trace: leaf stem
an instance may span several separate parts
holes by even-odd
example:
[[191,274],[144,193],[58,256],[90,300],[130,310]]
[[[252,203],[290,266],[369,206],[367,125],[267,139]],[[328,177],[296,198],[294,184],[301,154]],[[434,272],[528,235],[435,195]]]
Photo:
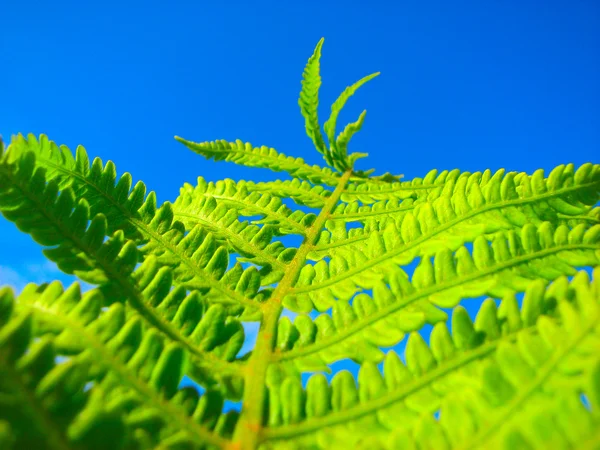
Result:
[[290,263],[287,271],[275,290],[270,300],[262,306],[263,317],[257,338],[255,348],[246,368],[242,415],[235,431],[233,449],[255,450],[262,439],[266,401],[266,378],[268,366],[273,358],[278,321],[283,308],[282,301],[291,289],[305,263],[308,253],[313,250],[320,232],[339,199],[353,171],[349,170],[342,175],[334,192],[327,200],[314,223],[308,230],[305,238],[294,258]]

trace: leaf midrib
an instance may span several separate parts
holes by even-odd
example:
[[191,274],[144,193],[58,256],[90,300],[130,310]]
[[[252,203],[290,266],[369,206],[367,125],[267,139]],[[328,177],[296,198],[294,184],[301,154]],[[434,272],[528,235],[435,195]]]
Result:
[[210,229],[218,229],[218,233],[222,233],[228,237],[224,238],[233,242],[239,242],[232,246],[237,247],[254,256],[257,256],[268,262],[268,264],[280,270],[285,270],[286,265],[268,253],[245,240],[240,238],[239,235],[229,230],[229,228],[224,226],[222,227],[216,226],[206,219],[186,213],[175,213],[175,215],[186,217],[186,216],[195,220],[197,224],[201,224]]
[[235,439],[241,442],[243,448],[253,449],[257,447],[264,429],[263,421],[265,404],[267,369],[272,358],[278,321],[282,310],[282,301],[298,276],[308,254],[312,250],[321,230],[338,200],[344,187],[351,175],[351,171],[347,171],[342,176],[334,192],[329,198],[313,224],[309,229],[304,241],[300,246],[283,277],[273,292],[272,296],[263,306],[263,319],[257,336],[255,348],[247,365],[242,413],[236,429]]
[[[287,216],[276,211],[261,207],[255,204],[245,203],[243,201],[230,197],[203,192],[202,197],[219,199],[224,203],[231,203],[240,205],[242,209],[249,209],[258,212],[266,217],[274,217],[285,223],[290,227],[296,229],[303,237],[306,233],[306,227],[292,220]],[[192,201],[189,206],[175,209],[175,203],[174,206],[174,211],[175,215],[186,216],[192,218],[197,218],[194,214],[186,211],[190,206],[194,205],[193,200],[196,193],[185,193],[191,197]],[[295,212],[288,208],[289,213]]]
[[338,213],[330,214],[329,219],[334,220],[355,219],[360,220],[361,218],[377,216],[383,216],[393,214],[399,212],[412,210],[418,205],[414,204],[409,206],[401,206],[394,208],[378,210],[374,210],[364,211],[363,212],[359,211],[355,213]]
[[[203,144],[217,144],[213,142],[195,143],[176,136],[175,139],[182,143],[196,153],[206,157],[201,152],[217,155],[227,155],[224,159],[229,162],[237,163],[237,161],[230,159],[228,155],[237,154],[245,155],[258,160],[268,160],[276,162],[280,164],[285,162],[292,166],[291,159],[297,170],[293,172],[287,169],[279,169],[291,174],[292,176],[300,179],[303,178],[309,181],[313,178],[323,180],[328,186],[336,186],[339,182],[340,177],[336,177],[332,174],[328,174],[319,166],[312,166],[303,161],[298,163],[297,159],[278,152],[277,156],[244,150],[240,150],[235,143],[225,141],[228,148],[224,149],[204,148],[191,148],[189,145],[198,147]],[[315,174],[303,177],[299,177],[297,173],[302,170]],[[252,147],[252,151],[256,149],[260,150],[260,147]]]
[[[303,197],[310,198],[313,203],[322,203],[318,206],[311,206],[315,209],[321,209],[324,205],[326,200],[330,197],[333,192],[324,188],[320,193],[316,193],[312,192],[312,189],[306,189],[289,185],[285,185],[284,183],[292,183],[288,180],[277,180],[272,182],[246,182],[246,186],[249,191],[258,192],[268,192],[272,195],[282,198],[290,198],[297,203],[294,197],[302,198]],[[282,196],[277,193],[280,191],[288,191],[286,196]],[[297,179],[302,183],[304,180]],[[271,183],[275,184],[272,186],[269,184]],[[276,183],[283,183],[280,185]]]
[[[344,190],[344,196],[373,196],[381,194],[388,194],[396,192],[407,191],[422,190],[435,189],[443,186],[448,181],[444,179],[444,182],[437,184],[424,184],[413,186],[412,185],[408,186],[407,185],[372,191],[368,190],[361,191],[355,190]],[[374,180],[369,180],[362,184],[358,185],[358,187],[371,182]],[[380,185],[388,184],[384,182]],[[412,183],[408,181],[404,183]]]

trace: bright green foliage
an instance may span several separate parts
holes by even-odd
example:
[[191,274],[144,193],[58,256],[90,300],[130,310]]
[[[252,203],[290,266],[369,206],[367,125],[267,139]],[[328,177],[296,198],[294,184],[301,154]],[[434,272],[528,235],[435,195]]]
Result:
[[[322,132],[317,113],[322,39],[305,68],[299,103],[308,135],[329,166],[312,166],[267,147],[256,147],[238,140],[196,143],[176,138],[203,157],[286,173],[286,179],[259,183],[228,180],[184,185],[177,201],[157,206],[155,194],[126,173],[118,177],[114,163],[89,159],[83,146],[74,153],[43,136],[16,136],[0,156],[0,212],[43,247],[44,254],[62,270],[94,286],[83,294],[78,283],[65,288],[58,282],[28,286],[17,297],[9,287],[0,288],[0,448],[109,449],[249,449],[362,448],[366,449],[533,448],[600,448],[600,208],[600,165],[561,165],[548,173],[434,171],[407,182],[394,175],[373,176],[352,167],[361,154],[347,154],[348,142],[363,125],[364,113],[335,137],[339,111],[359,87],[379,74],[371,74],[346,89],[333,105]],[[239,354],[245,339],[244,322],[261,322],[253,352]],[[349,358],[361,366],[356,378],[346,370],[327,377],[331,363]],[[222,412],[225,400],[242,401],[241,411]],[[388,349],[406,339],[405,359]],[[203,388],[179,387],[184,374]],[[475,320],[462,305],[478,304]],[[300,237],[301,245],[288,245],[290,235]]]

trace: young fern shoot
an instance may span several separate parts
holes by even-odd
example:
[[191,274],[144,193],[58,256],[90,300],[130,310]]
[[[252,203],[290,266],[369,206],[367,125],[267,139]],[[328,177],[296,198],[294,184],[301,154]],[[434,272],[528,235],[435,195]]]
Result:
[[[336,125],[340,111],[355,91],[380,73],[368,75],[342,91],[322,129],[318,116],[322,38],[305,66],[299,103],[308,136],[326,161],[323,167],[240,141],[193,142],[175,137],[191,150],[208,159],[285,173],[288,179],[263,182],[225,180],[184,185],[176,202],[157,205],[156,195],[126,173],[118,176],[114,163],[90,158],[81,145],[74,153],[43,136],[15,136],[7,148],[0,144],[0,213],[43,247],[44,255],[62,271],[94,286],[84,293],[78,283],[29,284],[18,296],[9,286],[0,288],[0,448],[79,449],[201,449],[436,448],[596,448],[600,439],[600,191],[600,164],[560,165],[549,173],[433,171],[407,182],[401,176],[357,170],[355,164],[365,153],[347,153],[351,137],[362,128],[366,112],[339,131]],[[260,323],[254,350],[241,356],[246,322]],[[357,376],[345,369],[330,377],[330,364],[349,358],[361,366]],[[226,400],[241,401],[241,409],[223,412]],[[403,358],[390,349],[407,338]],[[302,240],[297,247],[284,244],[292,234]],[[198,387],[181,387],[184,375],[193,380]],[[478,305],[473,321],[464,304]],[[423,331],[428,324],[433,328],[427,340]]]

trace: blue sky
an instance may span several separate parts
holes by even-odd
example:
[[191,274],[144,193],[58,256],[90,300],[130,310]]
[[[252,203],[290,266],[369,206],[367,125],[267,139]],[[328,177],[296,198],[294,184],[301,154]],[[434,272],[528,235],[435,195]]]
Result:
[[[272,180],[270,172],[203,160],[172,139],[175,134],[196,141],[239,138],[257,145],[269,145],[289,155],[301,156],[313,164],[323,162],[306,135],[297,103],[302,70],[318,39],[325,37],[322,60],[321,119],[326,119],[330,104],[349,83],[378,70],[382,75],[364,86],[349,102],[339,122],[354,121],[362,109],[368,109],[364,129],[353,138],[350,150],[371,154],[358,167],[403,174],[409,179],[435,168],[474,171],[487,168],[532,171],[565,163],[598,162],[600,135],[600,5],[594,1],[436,1],[170,2],[52,2],[19,0],[2,6],[0,49],[4,65],[0,75],[1,95],[0,132],[7,141],[14,133],[44,133],[57,142],[73,148],[82,143],[91,155],[114,161],[120,174],[127,171],[158,193],[159,201],[174,200],[183,182],[194,183],[199,174],[211,180],[226,178]],[[25,279],[39,282],[60,276],[53,266],[44,261],[39,247],[7,221],[0,219],[0,282],[20,287]]]

